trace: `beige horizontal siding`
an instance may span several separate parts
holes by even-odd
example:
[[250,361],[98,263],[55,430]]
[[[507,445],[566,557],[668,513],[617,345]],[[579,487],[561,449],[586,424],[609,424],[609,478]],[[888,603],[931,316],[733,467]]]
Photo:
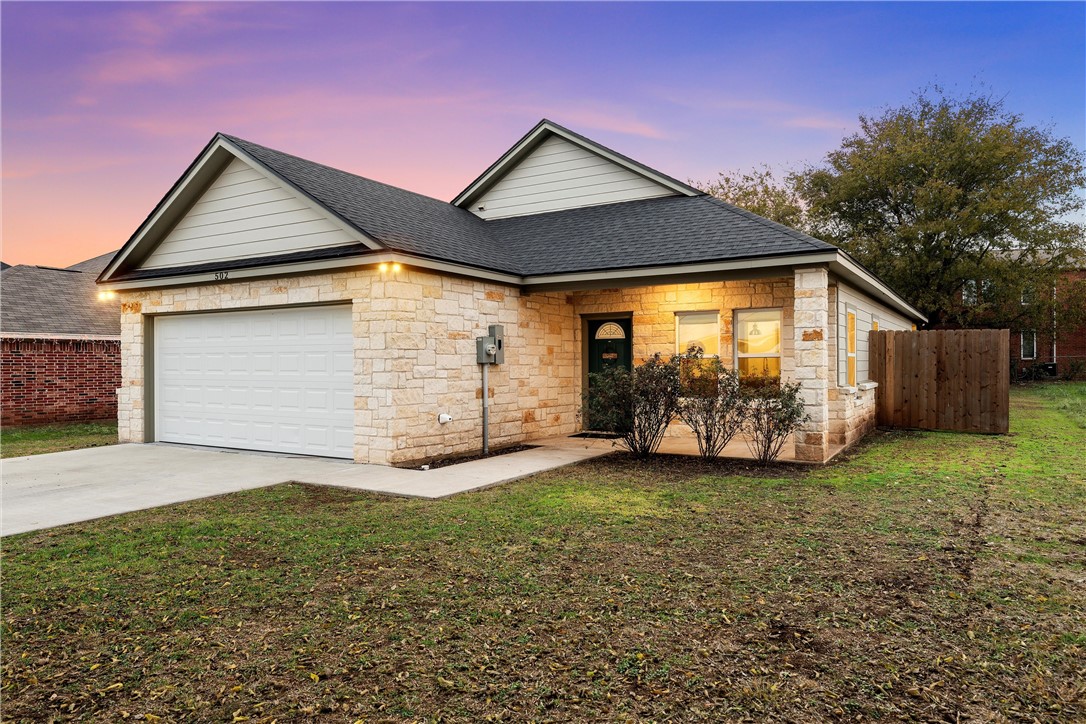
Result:
[[355,243],[356,239],[288,188],[269,178],[240,159],[235,159],[213,183],[142,264],[141,268],[151,269],[283,254]]
[[472,204],[472,211],[483,218],[489,219],[523,215],[673,195],[672,191],[627,169],[556,136],[552,136],[512,169],[482,197]]
[[837,357],[838,385],[843,386],[847,385],[847,314],[850,309],[856,313],[856,382],[862,382],[870,379],[869,349],[869,336],[874,319],[878,319],[880,330],[911,330],[911,321],[859,291],[838,282],[837,307],[837,333],[835,337]]

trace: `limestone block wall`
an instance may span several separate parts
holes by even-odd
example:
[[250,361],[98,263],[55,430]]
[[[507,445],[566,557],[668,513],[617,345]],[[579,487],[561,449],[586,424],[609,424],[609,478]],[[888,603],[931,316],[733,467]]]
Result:
[[722,361],[730,368],[734,362],[733,328],[734,310],[776,307],[782,309],[782,373],[785,378],[792,378],[792,316],[793,283],[791,277],[758,280],[722,281],[571,292],[575,312],[579,315],[632,314],[634,363],[639,364],[656,352],[668,355],[676,352],[676,312],[717,311],[720,315],[720,349]]
[[795,378],[801,385],[800,394],[809,419],[796,434],[795,453],[797,459],[822,463],[828,456],[829,326],[829,279],[827,269],[822,267],[797,268],[794,273],[794,324]]
[[[720,316],[720,356],[726,367],[734,368],[733,320],[735,310],[758,308],[780,308],[782,312],[782,377],[791,380],[794,370],[792,350],[793,282],[791,277],[753,280],[733,280],[572,292],[574,309],[578,315],[632,314],[632,352],[635,365],[658,352],[666,356],[677,352],[675,315],[679,312],[716,311]],[[669,437],[693,437],[692,431],[676,420],[668,429]],[[583,378],[578,375],[578,386],[583,385]]]
[[[492,323],[506,326],[506,364],[490,368],[491,446],[498,447],[540,437],[572,433],[577,429],[579,413],[579,327],[570,297],[559,293],[521,295],[518,289],[408,269],[392,276],[370,268],[336,273],[242,281],[195,287],[122,293],[122,365],[118,404],[119,436],[122,441],[145,441],[145,424],[144,323],[148,315],[331,302],[351,302],[354,327],[355,363],[355,460],[383,464],[476,450],[481,446],[481,374],[475,359],[475,340]],[[442,411],[452,415],[453,421],[442,426],[437,419]]]
[[876,427],[876,400],[877,388],[868,383],[857,388],[830,388],[828,396],[829,402],[829,444],[835,446],[849,446],[858,441]]

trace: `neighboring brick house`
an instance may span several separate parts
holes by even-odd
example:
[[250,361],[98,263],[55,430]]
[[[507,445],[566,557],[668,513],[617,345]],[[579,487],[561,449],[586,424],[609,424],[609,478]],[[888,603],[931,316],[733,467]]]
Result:
[[111,252],[63,269],[28,265],[11,266],[0,271],[0,416],[3,426],[112,419],[116,417],[116,390],[120,385],[120,331],[118,301],[100,301],[95,279],[116,252]]
[[[495,446],[578,432],[583,428],[582,397],[592,369],[634,363],[654,353],[675,354],[694,342],[743,374],[771,374],[799,382],[809,419],[793,441],[795,458],[821,462],[874,427],[875,383],[869,381],[867,343],[871,329],[908,329],[925,317],[839,248],[725,203],[549,121],[543,120],[451,202],[443,202],[224,135],[216,135],[104,270],[99,283],[121,297],[122,384],[119,393],[119,436],[125,442],[159,441],[329,456],[382,465],[475,450],[481,445],[481,400],[490,400],[490,441]],[[504,325],[503,362],[489,369],[489,385],[483,390],[476,341],[493,325]]]
[[[1057,375],[1065,376],[1086,377],[1086,323],[1076,328],[1055,328],[1055,324],[1042,329],[1011,330],[1010,341],[1012,363],[1020,373],[1035,365],[1045,365],[1055,363]],[[1063,283],[1086,283],[1086,269],[1066,272],[1056,290],[1058,296]]]

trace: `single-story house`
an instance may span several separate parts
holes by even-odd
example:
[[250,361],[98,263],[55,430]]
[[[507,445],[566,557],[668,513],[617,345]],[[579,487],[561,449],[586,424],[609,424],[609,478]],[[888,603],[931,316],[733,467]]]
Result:
[[[796,458],[822,462],[874,425],[874,389],[868,379],[867,336],[870,329],[907,329],[924,320],[919,312],[869,271],[832,245],[750,213],[544,119],[448,203],[222,134],[216,134],[100,275],[100,284],[119,293],[121,308],[122,383],[119,392],[119,428],[122,441],[160,441],[349,458],[363,463],[390,464],[480,449],[482,394],[490,399],[490,443],[493,447],[578,432],[583,427],[582,396],[591,369],[684,350],[692,340],[746,374],[770,372],[800,382],[810,420],[795,440]],[[475,341],[493,324],[504,327],[504,362],[489,369],[489,387],[483,391]]]
[[9,266],[0,272],[0,418],[3,426],[113,419],[117,416],[116,391],[120,384],[120,322],[118,301],[98,300],[97,277],[117,252],[110,252],[65,268],[28,265]]

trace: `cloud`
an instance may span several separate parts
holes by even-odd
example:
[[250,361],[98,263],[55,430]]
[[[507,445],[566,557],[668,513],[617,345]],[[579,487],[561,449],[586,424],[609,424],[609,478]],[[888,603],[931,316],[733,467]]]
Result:
[[223,66],[249,61],[240,55],[221,53],[215,54],[177,53],[172,54],[152,49],[128,49],[109,52],[99,57],[84,76],[89,84],[119,85],[149,83],[176,83],[184,81],[210,68]]

